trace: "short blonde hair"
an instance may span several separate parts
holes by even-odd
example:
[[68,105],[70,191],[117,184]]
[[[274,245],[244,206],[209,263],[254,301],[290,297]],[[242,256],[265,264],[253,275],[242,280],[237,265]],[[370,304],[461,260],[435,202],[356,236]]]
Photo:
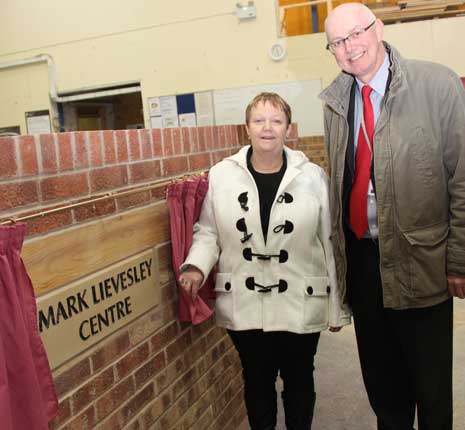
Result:
[[260,103],[264,103],[268,102],[272,104],[276,108],[278,108],[283,111],[286,117],[288,127],[291,123],[292,117],[291,109],[289,105],[282,97],[275,93],[267,92],[263,92],[254,97],[254,98],[249,104],[246,109],[245,116],[246,123],[248,126],[250,119],[251,111]]

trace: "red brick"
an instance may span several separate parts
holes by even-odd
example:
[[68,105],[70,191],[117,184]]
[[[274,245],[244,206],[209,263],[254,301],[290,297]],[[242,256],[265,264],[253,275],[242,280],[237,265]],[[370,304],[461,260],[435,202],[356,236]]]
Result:
[[131,419],[146,405],[154,398],[154,388],[153,383],[148,385],[142,390],[138,393],[126,404],[125,404],[121,410],[121,412],[123,419],[122,421],[124,425]]
[[201,152],[203,152],[207,150],[207,146],[206,139],[207,139],[206,135],[206,131],[207,127],[201,126],[202,127],[198,127],[198,141],[197,150]]
[[96,422],[95,414],[95,410],[93,406],[91,406],[83,412],[66,425],[62,430],[94,430]]
[[185,174],[188,170],[188,164],[186,155],[179,157],[171,158],[162,160],[162,176],[171,176]]
[[213,126],[211,127],[212,137],[211,142],[208,148],[212,150],[219,149],[221,148],[220,133],[220,127],[222,126]]
[[205,127],[205,144],[207,148],[207,151],[211,151],[213,148],[213,127],[211,126],[207,126],[209,127]]
[[18,171],[18,167],[17,163],[16,156],[15,142],[13,137],[5,137],[0,139],[0,177],[9,177],[17,175]]
[[121,166],[116,166],[106,167],[94,170],[90,172],[90,176],[91,192],[97,192],[103,190],[121,187],[128,184],[128,178],[126,164]]
[[43,173],[57,173],[57,159],[54,138],[53,134],[44,134],[40,136],[41,157],[42,161],[42,169],[41,169]]
[[152,403],[141,415],[140,420],[142,423],[142,429],[149,429],[151,425],[155,423],[155,422],[165,411],[169,407],[169,402],[166,402],[167,397],[169,401],[169,396],[165,394],[165,395],[161,396],[157,396]]
[[72,133],[60,133],[56,136],[58,136],[58,152],[59,170],[62,171],[71,170],[74,168],[73,161],[73,156],[71,140]]
[[149,345],[147,341],[141,345],[127,354],[116,364],[116,368],[118,373],[119,379],[122,379],[141,365],[144,361],[148,359],[149,355]]
[[141,157],[140,145],[139,136],[139,131],[136,129],[131,129],[133,130],[128,130],[129,150],[130,161],[131,160],[139,160]]
[[103,347],[95,352],[91,357],[93,367],[94,371],[98,370],[105,366],[114,361],[128,350],[130,346],[129,337],[127,330],[117,337],[110,340],[105,343]]
[[162,157],[163,155],[163,148],[161,130],[159,129],[153,129],[151,130],[152,142],[153,156],[156,157]]
[[219,144],[218,148],[226,148],[228,147],[227,140],[227,136],[226,138],[227,133],[226,126],[224,125],[220,126],[218,126],[219,139],[218,146]]
[[88,131],[89,140],[90,154],[91,166],[101,166],[103,163],[103,157],[102,152],[103,148],[102,141],[102,131]]
[[99,423],[98,430],[121,430],[123,429],[123,425],[121,419],[121,418],[119,411],[115,412],[106,419],[103,423],[101,422]]
[[157,200],[164,199],[166,198],[166,194],[167,186],[161,186],[151,190],[151,196],[153,200]]
[[209,169],[211,166],[211,159],[210,152],[203,152],[205,153],[201,153],[190,155],[189,158],[189,171],[196,171],[204,169]]
[[130,181],[132,183],[136,183],[151,180],[160,177],[160,160],[151,160],[132,164],[129,165]]
[[71,399],[67,398],[65,399],[59,403],[59,408],[58,415],[54,418],[50,424],[51,428],[54,429],[59,427],[71,417],[71,409],[70,400]]
[[167,326],[159,330],[150,340],[152,347],[153,351],[156,352],[163,348],[170,342],[175,338],[178,332],[178,326],[176,322],[172,322]]
[[120,211],[125,210],[129,208],[136,207],[145,204],[151,200],[151,195],[150,191],[141,192],[132,194],[121,197],[117,199],[118,210]]
[[89,378],[91,372],[90,369],[90,361],[86,358],[58,376],[54,378],[55,386],[57,395],[59,398],[79,385]]
[[89,153],[87,149],[87,139],[86,132],[81,131],[75,133],[75,168],[85,168],[89,166]]
[[139,369],[135,373],[135,377],[136,387],[139,387],[145,384],[150,380],[161,370],[166,366],[166,362],[164,353],[163,351],[152,358],[145,364]]
[[40,185],[42,198],[43,201],[73,197],[88,193],[87,177],[85,173],[73,174],[46,178],[40,181]]
[[231,150],[229,149],[222,149],[224,150],[215,151],[211,153],[212,155],[212,165],[216,164],[217,163],[223,159],[230,156],[231,154]]
[[187,408],[187,398],[181,397],[160,419],[161,429],[167,429],[176,428],[176,422],[180,419],[184,412]]
[[163,137],[164,156],[167,157],[172,157],[174,154],[173,142],[172,137],[171,129],[169,128],[165,128],[162,133]]
[[121,163],[121,162],[125,162],[128,161],[128,146],[127,135],[126,130],[117,130],[115,133],[116,137],[117,157],[117,161]]
[[184,373],[187,368],[184,357],[180,357],[173,362],[169,362],[169,363],[156,378],[156,384],[159,392],[163,391],[167,387],[171,384],[178,378],[180,374]]
[[103,133],[104,152],[104,156],[105,164],[112,164],[116,162],[115,140],[113,131],[109,130],[104,130]]
[[172,343],[166,348],[167,356],[168,361],[170,362],[183,353],[189,349],[192,343],[191,333],[189,329],[179,337]]
[[38,202],[38,190],[37,181],[24,181],[26,182],[4,183],[0,183],[0,210],[10,209]]
[[99,421],[111,413],[119,406],[127,400],[135,393],[134,384],[132,377],[128,377],[113,388],[99,399],[95,403],[96,407],[97,417]]
[[116,203],[114,198],[110,198],[96,203],[82,206],[74,209],[74,214],[76,222],[82,222],[93,218],[111,215],[116,212]]
[[184,153],[183,148],[181,136],[181,129],[179,128],[172,128],[172,139],[174,155],[179,155]]
[[191,140],[191,148],[192,148],[191,152],[194,152],[199,150],[199,135],[198,128],[196,127],[191,127],[191,134],[190,132]]
[[147,159],[152,158],[152,146],[151,141],[150,130],[145,129],[140,130],[141,146],[142,154],[142,158]]
[[114,382],[113,368],[109,368],[92,379],[72,395],[73,413],[75,414],[83,409],[110,388]]
[[237,126],[233,125],[231,127],[232,147],[235,147],[239,145],[239,139]]
[[60,228],[71,225],[73,221],[72,216],[71,210],[63,211],[45,216],[32,219],[27,221],[27,231],[28,236],[30,236],[47,233]]
[[[34,136],[20,136],[19,141],[19,152],[21,161],[22,169],[22,176],[34,175],[38,175],[38,165],[36,148]],[[0,142],[0,147],[2,145]]]
[[191,128],[187,127],[183,127],[182,129],[181,127],[182,139],[182,143],[184,150],[185,153],[189,153],[192,152],[191,147],[190,136],[190,132]]

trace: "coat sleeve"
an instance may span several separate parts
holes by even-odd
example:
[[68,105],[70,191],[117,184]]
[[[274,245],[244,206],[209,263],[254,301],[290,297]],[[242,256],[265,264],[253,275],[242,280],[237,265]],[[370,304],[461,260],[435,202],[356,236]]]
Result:
[[216,222],[214,204],[214,187],[213,172],[209,177],[209,188],[203,202],[199,219],[193,228],[193,242],[186,259],[180,267],[180,272],[188,265],[196,266],[203,273],[205,282],[210,272],[218,260],[220,251],[217,226]]
[[449,87],[440,92],[445,99],[439,105],[445,107],[441,112],[443,148],[443,159],[448,175],[449,211],[450,215],[449,224],[450,229],[448,238],[447,259],[447,272],[465,276],[465,159],[465,91],[461,81],[456,75],[451,72],[452,77],[446,81]]
[[319,221],[319,230],[318,234],[324,249],[328,277],[330,282],[329,309],[329,325],[335,327],[347,325],[351,324],[351,313],[349,307],[341,302],[341,296],[337,282],[337,278],[332,244],[330,239],[331,231],[331,227],[329,207],[328,188],[328,184],[325,172],[321,168],[320,172],[321,192],[321,211]]

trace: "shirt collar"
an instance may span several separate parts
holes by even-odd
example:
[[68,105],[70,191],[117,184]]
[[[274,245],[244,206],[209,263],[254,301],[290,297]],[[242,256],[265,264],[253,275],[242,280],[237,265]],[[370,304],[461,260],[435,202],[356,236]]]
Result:
[[[390,63],[388,55],[386,51],[384,58],[384,60],[380,68],[375,75],[368,85],[377,93],[382,96],[384,96],[387,82],[389,74],[389,69]],[[359,92],[365,84],[356,78],[357,83]]]

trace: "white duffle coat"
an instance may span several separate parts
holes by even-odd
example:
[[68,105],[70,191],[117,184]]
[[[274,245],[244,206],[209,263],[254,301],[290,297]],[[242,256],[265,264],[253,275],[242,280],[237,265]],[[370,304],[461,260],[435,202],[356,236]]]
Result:
[[187,258],[181,269],[188,264],[194,265],[202,271],[205,277],[218,261],[218,270],[215,287],[216,295],[216,321],[219,326],[234,330],[262,329],[266,331],[287,331],[297,333],[309,333],[323,331],[329,326],[342,326],[350,323],[350,314],[347,308],[340,303],[332,247],[330,240],[330,221],[326,175],[320,167],[310,162],[302,152],[285,148],[287,167],[271,209],[269,227],[266,244],[262,232],[258,191],[254,180],[247,167],[247,146],[234,155],[225,159],[214,166],[209,173],[209,189],[204,201],[199,221],[194,226],[193,243]]

